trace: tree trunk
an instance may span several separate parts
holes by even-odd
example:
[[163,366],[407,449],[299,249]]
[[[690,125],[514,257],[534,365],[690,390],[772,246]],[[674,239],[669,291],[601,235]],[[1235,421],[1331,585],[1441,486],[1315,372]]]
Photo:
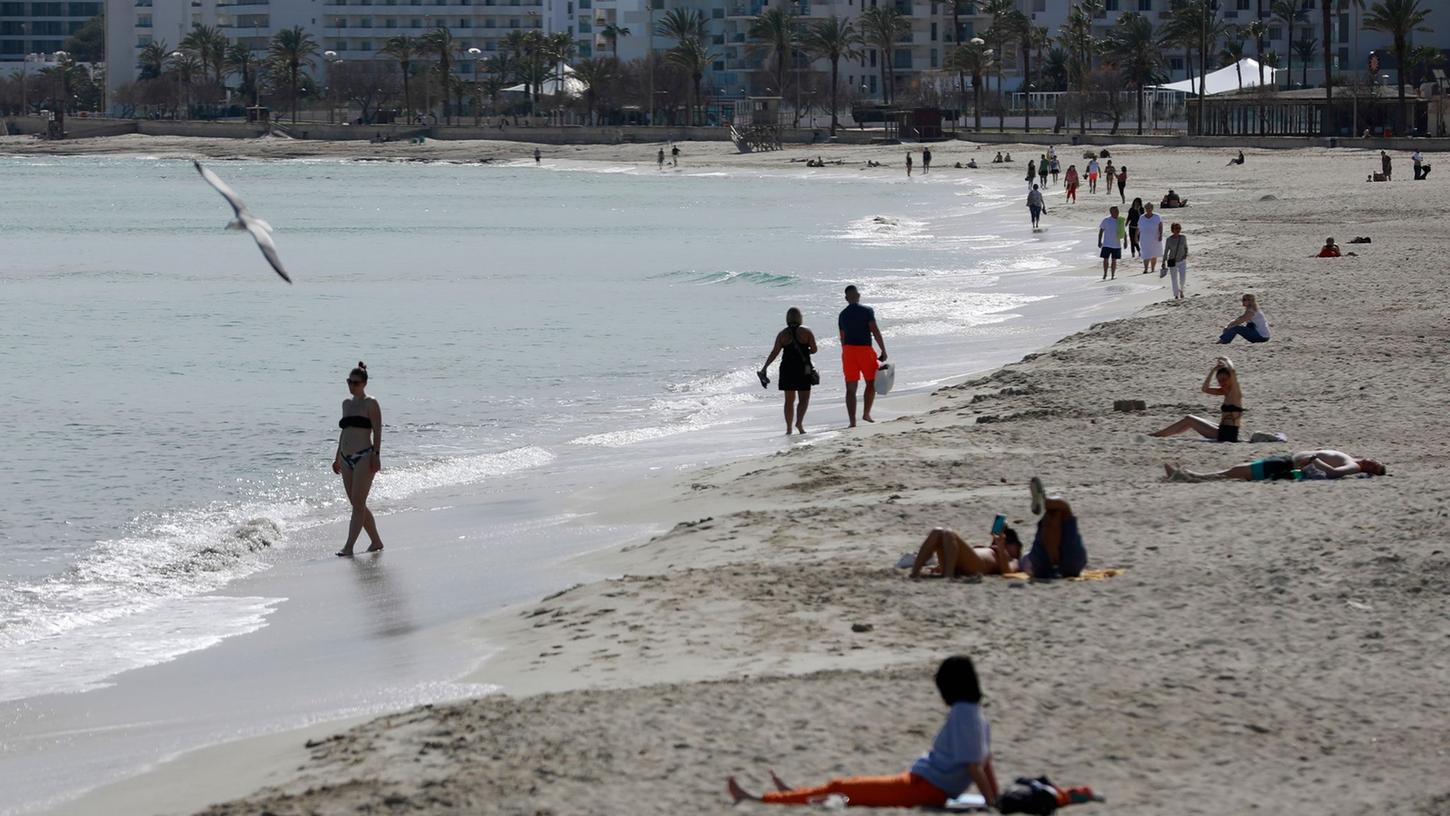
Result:
[[298,108],[297,76],[298,70],[294,63],[289,66],[289,76],[292,105],[292,113],[291,120],[293,125],[297,124]]
[[410,86],[408,74],[408,66],[403,63],[402,68],[405,99],[405,110],[404,112],[405,118],[410,120],[411,114]]
[[835,137],[838,124],[837,112],[838,110],[838,78],[839,56],[835,56],[832,60],[831,115],[831,121],[830,132],[831,136]]
[[1000,59],[997,64],[998,93],[999,101],[999,132],[1005,132],[1005,97],[1002,67]]
[[1144,85],[1140,82],[1137,89],[1137,135],[1143,135],[1143,107]]
[[1030,68],[1030,40],[1024,36],[1022,52],[1023,62],[1024,106],[1024,133],[1030,132],[1030,123],[1031,119],[1030,108],[1031,77]]
[[974,102],[974,123],[975,131],[980,133],[982,128],[981,119],[981,77],[979,73],[974,73],[973,78]]
[[1408,44],[1402,41],[1398,41],[1394,43],[1396,53],[1397,63],[1398,104],[1400,117],[1400,122],[1395,135],[1402,137],[1412,135],[1413,127],[1411,123],[1413,115],[1406,107],[1405,82],[1405,68],[1408,57]]

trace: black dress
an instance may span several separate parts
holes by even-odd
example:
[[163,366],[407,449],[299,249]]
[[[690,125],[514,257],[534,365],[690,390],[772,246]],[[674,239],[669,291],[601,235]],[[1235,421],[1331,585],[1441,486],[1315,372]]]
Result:
[[787,343],[782,352],[778,375],[778,389],[782,391],[809,391],[813,385],[807,373],[807,363],[810,357],[809,349],[796,338],[797,327],[791,326],[782,332],[789,331],[793,342]]

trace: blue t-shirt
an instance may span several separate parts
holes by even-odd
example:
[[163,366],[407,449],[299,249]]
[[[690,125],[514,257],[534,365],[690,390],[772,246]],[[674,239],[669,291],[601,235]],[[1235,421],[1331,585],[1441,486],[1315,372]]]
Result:
[[858,303],[849,305],[842,310],[838,319],[838,327],[843,334],[843,345],[861,345],[868,346],[872,345],[872,337],[870,331],[870,324],[874,322],[874,310]]
[[960,702],[953,705],[944,724],[936,736],[930,750],[914,763],[910,771],[924,778],[951,798],[961,795],[973,784],[967,765],[984,763],[990,755],[990,727],[982,714],[980,704]]

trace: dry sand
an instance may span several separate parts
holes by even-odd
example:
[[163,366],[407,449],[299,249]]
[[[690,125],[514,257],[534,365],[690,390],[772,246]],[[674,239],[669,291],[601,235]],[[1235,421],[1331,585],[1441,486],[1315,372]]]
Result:
[[[664,499],[620,503],[632,514],[681,521],[668,535],[593,559],[620,576],[479,622],[480,655],[502,646],[470,679],[504,685],[507,695],[389,715],[316,744],[293,780],[206,812],[214,814],[410,813],[595,814],[766,813],[762,805],[729,806],[723,779],[732,773],[759,790],[770,767],[800,784],[843,774],[900,772],[927,746],[944,713],[929,676],[941,656],[970,653],[981,671],[1000,776],[1041,775],[1105,792],[1110,804],[1075,807],[1072,812],[1132,814],[1450,814],[1447,581],[1450,577],[1450,448],[1442,427],[1450,347],[1448,195],[1439,182],[1370,184],[1355,180],[1377,166],[1376,153],[1351,150],[1249,151],[1247,166],[1226,168],[1227,151],[1121,147],[1112,156],[1132,169],[1131,195],[1177,189],[1192,205],[1167,215],[1184,224],[1192,252],[1188,301],[1153,304],[1131,319],[1104,323],[991,375],[938,391],[923,413],[766,458],[715,468]],[[934,525],[954,526],[979,539],[998,510],[1028,528],[1026,481],[1035,474],[1074,504],[1095,566],[1122,568],[1123,575],[1099,582],[911,581],[891,565]],[[1276,453],[1328,446],[1387,461],[1392,477],[1315,483],[1165,483],[1163,461],[1210,469]],[[1212,416],[1217,402],[1197,390],[1215,355],[1227,352],[1241,368],[1249,429],[1286,432],[1289,444],[1224,445],[1143,435],[1190,412]],[[721,145],[686,145],[686,159],[780,165],[805,155],[900,161],[901,148],[823,148],[735,159]],[[1244,290],[1258,293],[1275,338],[1262,346],[1214,344]],[[1066,206],[1053,190],[1049,220],[1095,225],[1108,206],[1104,195]],[[1326,235],[1374,237],[1355,258],[1310,260]],[[546,156],[638,161],[615,147],[544,149]],[[947,143],[934,150],[938,167],[997,149]],[[1145,399],[1145,413],[1114,413],[1114,399]],[[186,142],[144,152],[206,152],[195,139]],[[813,405],[817,426],[840,407]],[[533,148],[488,145],[521,159]],[[1022,163],[977,172],[1023,172]],[[1013,146],[1020,160],[1039,150]]]

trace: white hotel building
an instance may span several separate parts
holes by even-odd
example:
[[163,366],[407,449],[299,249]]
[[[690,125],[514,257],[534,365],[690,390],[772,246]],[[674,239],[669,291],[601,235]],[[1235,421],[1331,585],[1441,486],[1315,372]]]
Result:
[[[147,43],[157,39],[174,48],[196,22],[219,27],[231,38],[263,51],[274,32],[301,25],[321,46],[347,60],[374,59],[388,37],[403,33],[417,36],[436,26],[449,26],[464,48],[477,47],[487,55],[497,52],[509,32],[521,29],[574,33],[579,58],[616,55],[623,60],[641,59],[650,49],[660,56],[676,43],[651,31],[669,8],[698,9],[710,22],[710,46],[716,57],[708,81],[724,96],[772,92],[770,73],[762,68],[763,57],[746,45],[751,19],[773,3],[789,2],[807,23],[834,15],[855,21],[865,5],[893,1],[905,13],[912,29],[893,55],[898,90],[923,77],[951,86],[953,80],[940,69],[947,52],[956,45],[951,4],[935,0],[253,0],[106,0],[109,90],[137,78],[136,56]],[[1319,2],[1336,2],[1336,59],[1340,70],[1363,70],[1371,50],[1389,48],[1388,36],[1362,28],[1362,13],[1342,0],[1302,0],[1306,19],[1291,32],[1267,13],[1270,0],[1220,0],[1222,17],[1229,25],[1244,25],[1261,16],[1270,25],[1265,47],[1278,53],[1283,66],[1292,40],[1321,35]],[[872,98],[881,97],[881,55],[876,48],[862,47],[863,58],[841,63],[842,82]],[[1098,19],[1097,34],[1104,35],[1124,12],[1138,11],[1160,27],[1171,14],[1172,0],[1105,0],[1106,10]],[[1074,0],[1016,0],[1018,9],[1054,36],[1068,18]],[[1429,3],[1431,34],[1416,34],[1415,44],[1450,48],[1450,0]],[[979,12],[983,3],[961,0],[959,39],[966,41],[990,28],[992,18]],[[1020,86],[1020,52],[1013,47],[1001,57],[1007,90]],[[1182,53],[1165,53],[1172,80],[1186,76]],[[602,33],[612,23],[630,30],[613,44]],[[1317,58],[1308,71],[1309,84],[1322,83],[1323,71]],[[462,59],[456,70],[468,77],[473,66]],[[830,70],[825,60],[810,65],[819,73]],[[1302,71],[1296,57],[1293,74],[1297,82]]]

